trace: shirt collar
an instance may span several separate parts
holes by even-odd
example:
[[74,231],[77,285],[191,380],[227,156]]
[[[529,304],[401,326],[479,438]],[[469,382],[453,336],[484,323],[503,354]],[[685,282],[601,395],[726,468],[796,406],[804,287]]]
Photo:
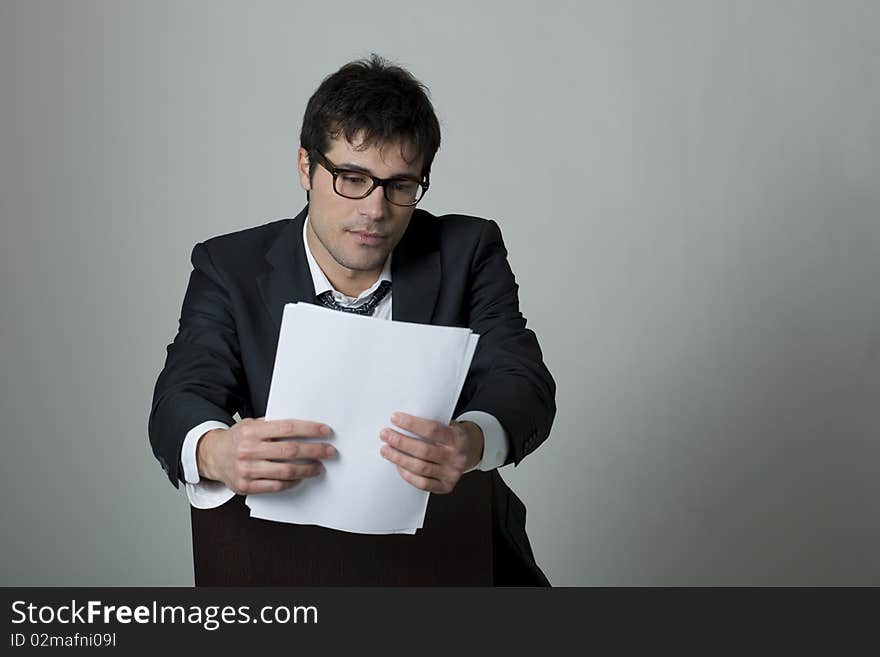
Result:
[[335,299],[339,302],[351,303],[363,300],[370,296],[378,287],[383,280],[391,281],[391,264],[392,254],[389,255],[377,280],[372,286],[365,290],[356,297],[348,297],[334,288],[316,261],[309,246],[306,235],[309,218],[307,214],[303,227],[303,242],[307,260],[314,286],[316,296],[328,291],[332,292]]

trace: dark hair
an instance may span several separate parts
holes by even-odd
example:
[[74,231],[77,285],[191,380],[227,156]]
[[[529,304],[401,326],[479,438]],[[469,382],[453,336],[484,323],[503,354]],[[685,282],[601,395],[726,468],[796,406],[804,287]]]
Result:
[[[317,151],[324,154],[330,147],[330,141],[342,134],[349,143],[356,138],[362,138],[359,149],[399,142],[413,149],[412,159],[404,155],[409,163],[423,157],[422,176],[427,175],[440,144],[440,132],[439,123],[429,98],[427,87],[416,79],[404,68],[390,63],[373,53],[370,58],[352,61],[324,79],[307,103],[300,136],[300,145],[310,153]],[[310,158],[310,179],[317,163]]]

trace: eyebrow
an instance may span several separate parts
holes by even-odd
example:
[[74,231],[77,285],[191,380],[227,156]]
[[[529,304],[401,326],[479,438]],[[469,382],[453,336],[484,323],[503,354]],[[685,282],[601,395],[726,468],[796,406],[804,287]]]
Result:
[[[335,165],[337,169],[358,172],[373,176],[374,174],[368,169],[352,163],[346,162]],[[416,174],[406,172],[404,173],[395,173],[388,177],[388,179],[404,178],[406,179],[421,180],[420,176]]]

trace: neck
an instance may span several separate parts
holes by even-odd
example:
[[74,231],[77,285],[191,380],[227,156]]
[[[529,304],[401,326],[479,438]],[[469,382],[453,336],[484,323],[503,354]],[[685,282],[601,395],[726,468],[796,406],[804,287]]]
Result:
[[356,297],[362,292],[372,286],[378,280],[383,268],[367,271],[349,269],[340,265],[323,246],[317,238],[310,224],[307,227],[307,246],[318,265],[334,288],[338,291],[350,297]]

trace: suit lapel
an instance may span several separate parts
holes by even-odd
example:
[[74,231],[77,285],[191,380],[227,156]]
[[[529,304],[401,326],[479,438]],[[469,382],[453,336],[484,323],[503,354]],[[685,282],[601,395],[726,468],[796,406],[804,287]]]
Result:
[[284,305],[288,303],[302,302],[315,303],[315,290],[305,253],[302,236],[304,220],[307,215],[307,205],[281,232],[266,255],[267,269],[257,277],[257,283],[263,300],[276,325],[280,329]]
[[421,210],[416,210],[413,214],[408,228],[401,241],[395,249],[392,261],[392,313],[393,320],[427,324],[431,322],[439,293],[441,281],[441,263],[435,217]]
[[[441,283],[441,266],[435,218],[424,211],[416,210],[406,232],[394,251],[392,262],[392,314],[394,320],[428,324],[432,319]],[[280,330],[284,304],[299,302],[315,303],[315,292],[302,238],[303,226],[308,210],[307,205],[281,232],[266,254],[267,268],[256,279],[265,306]]]

